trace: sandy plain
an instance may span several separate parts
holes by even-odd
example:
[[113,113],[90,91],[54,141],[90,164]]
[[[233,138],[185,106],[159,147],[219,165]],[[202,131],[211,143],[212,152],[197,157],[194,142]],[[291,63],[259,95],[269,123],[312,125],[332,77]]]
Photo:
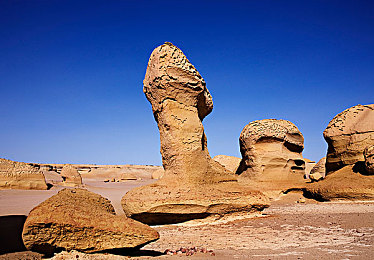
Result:
[[[213,216],[205,220],[197,220],[173,225],[153,226],[160,234],[161,238],[137,251],[129,252],[120,251],[104,252],[100,254],[85,254],[78,252],[62,252],[55,255],[52,259],[126,259],[130,257],[137,259],[177,259],[181,258],[204,259],[374,259],[374,201],[366,201],[350,202],[346,201],[330,202],[318,202],[304,198],[301,193],[292,192],[282,196],[260,214],[223,217]],[[0,255],[0,259],[40,259],[40,255],[30,252],[26,252],[21,239],[22,225],[31,209],[63,188],[57,185],[47,191],[15,190],[0,190]],[[129,189],[154,182],[147,173],[138,173],[141,179],[122,182],[103,182],[109,175],[97,172],[82,174],[83,182],[86,188],[111,200],[117,214],[124,214],[119,201]],[[198,252],[188,256],[180,251],[174,255],[164,254],[165,250],[177,251],[181,249],[196,248]]]

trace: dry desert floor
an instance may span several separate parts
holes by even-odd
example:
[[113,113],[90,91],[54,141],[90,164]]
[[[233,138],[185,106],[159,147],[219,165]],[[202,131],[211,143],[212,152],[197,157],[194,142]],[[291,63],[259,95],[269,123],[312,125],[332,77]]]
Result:
[[[292,192],[283,196],[260,214],[248,216],[231,216],[219,219],[212,217],[205,220],[196,220],[174,225],[153,226],[159,232],[161,238],[137,251],[131,252],[115,251],[98,254],[85,254],[77,252],[62,252],[55,255],[52,259],[125,259],[130,257],[137,259],[279,259],[374,259],[374,201],[346,202],[317,202],[313,200],[304,199],[301,193]],[[56,193],[63,188],[58,186],[46,191],[16,190],[0,190],[0,253],[9,252],[17,252],[0,255],[0,259],[41,259],[39,254],[24,251],[20,235],[22,231],[23,222],[31,209],[49,197]],[[123,195],[132,188],[154,182],[149,178],[144,178],[140,180],[115,183],[106,183],[100,179],[83,176],[83,180],[88,190],[95,192],[111,200],[118,214],[123,214],[120,202]],[[176,253],[163,254],[168,250]],[[192,255],[186,252],[198,251]],[[188,250],[192,248],[197,250]]]

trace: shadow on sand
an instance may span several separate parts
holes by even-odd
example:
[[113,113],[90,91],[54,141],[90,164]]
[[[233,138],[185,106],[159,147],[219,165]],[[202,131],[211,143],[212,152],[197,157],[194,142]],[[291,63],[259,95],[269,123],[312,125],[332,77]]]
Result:
[[24,251],[26,250],[22,240],[22,232],[24,223],[27,217],[23,215],[8,215],[6,216],[0,216],[0,254]]

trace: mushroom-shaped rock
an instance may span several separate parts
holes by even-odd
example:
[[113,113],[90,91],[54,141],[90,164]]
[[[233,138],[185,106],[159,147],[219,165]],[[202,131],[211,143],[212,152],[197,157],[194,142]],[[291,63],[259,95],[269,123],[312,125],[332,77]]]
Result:
[[242,211],[251,211],[255,209],[263,208],[268,205],[266,199],[260,192],[252,190],[238,184],[235,176],[210,157],[207,147],[207,141],[204,131],[202,121],[213,109],[212,98],[201,75],[189,61],[179,48],[170,43],[165,43],[154,50],[150,57],[145,77],[143,90],[152,107],[153,113],[160,132],[161,152],[165,173],[162,179],[153,184],[133,189],[122,198],[122,205],[126,215],[145,223],[156,224],[174,223],[184,221],[189,219],[206,217],[211,214],[221,214]]
[[64,165],[61,171],[61,176],[63,179],[63,181],[62,185],[67,186],[73,187],[77,187],[82,185],[82,180],[81,176],[78,171],[74,166],[70,164],[65,164],[67,165]]
[[304,147],[303,143],[304,139],[302,134],[294,124],[286,120],[266,119],[251,122],[244,128],[240,135],[240,148],[242,156],[242,160],[237,172],[240,176],[254,180],[273,183],[279,183],[283,182],[287,187],[299,183],[304,183],[305,162],[302,156],[302,152]]
[[374,104],[368,105],[358,105],[347,109],[335,116],[329,123],[323,134],[328,146],[326,162],[326,173],[328,174],[341,168],[348,165],[352,165],[360,161],[364,161],[363,151],[367,146],[374,145]]
[[325,163],[326,165],[326,157],[322,157],[318,162],[311,170],[309,176],[310,179],[314,181],[317,181],[321,179],[325,178],[326,173]]
[[237,157],[224,155],[218,155],[213,158],[213,159],[223,166],[228,170],[233,173],[236,173],[237,170],[241,161],[241,159]]
[[73,250],[84,252],[94,252],[112,249],[129,248],[139,247],[156,240],[159,238],[159,233],[146,225],[123,216],[117,216],[109,200],[98,195],[83,189],[63,189],[57,194],[43,202],[32,210],[26,220],[23,230],[22,238],[27,249],[45,254],[51,254],[59,250],[63,249],[68,251]]
[[370,146],[369,146],[364,150],[365,166],[367,174],[374,175],[374,145]]
[[32,165],[27,163],[13,161],[5,159],[0,158],[0,189],[25,189],[42,190],[46,190],[48,187],[46,183],[45,178],[43,174],[36,165]]

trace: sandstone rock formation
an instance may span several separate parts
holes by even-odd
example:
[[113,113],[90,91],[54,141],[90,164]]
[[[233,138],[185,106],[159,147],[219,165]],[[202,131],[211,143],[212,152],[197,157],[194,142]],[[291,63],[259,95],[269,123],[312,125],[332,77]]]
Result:
[[349,165],[340,169],[333,173],[326,175],[325,179],[321,181],[312,183],[307,185],[304,189],[304,196],[312,198],[322,201],[326,201],[338,199],[349,200],[370,200],[374,199],[374,176],[366,176],[361,174],[354,171],[354,165]]
[[139,247],[156,240],[159,238],[158,232],[143,224],[123,216],[117,216],[109,200],[104,198],[99,195],[83,189],[65,189],[40,204],[31,211],[25,222],[22,236],[25,245],[27,249],[45,254],[51,254],[61,249],[68,250],[76,250],[84,252],[94,252],[112,249]]
[[218,155],[213,158],[213,159],[223,166],[228,170],[233,173],[236,173],[237,170],[241,161],[241,159],[237,157],[224,155]]
[[159,169],[153,172],[152,173],[151,178],[154,179],[161,179],[164,175],[165,172],[164,169]]
[[305,179],[309,179],[309,176],[310,172],[312,169],[316,164],[316,162],[306,158],[304,158],[305,166],[305,173],[304,177]]
[[243,177],[259,182],[265,182],[276,185],[279,189],[294,187],[299,184],[304,184],[305,163],[302,156],[304,137],[294,124],[286,120],[266,119],[251,122],[246,126],[241,133],[239,141],[242,156],[242,160],[236,173]]
[[365,163],[365,167],[367,174],[374,175],[374,145],[367,147],[364,152]]
[[310,172],[309,177],[312,180],[317,181],[321,179],[325,178],[326,174],[325,171],[326,173],[325,163],[326,165],[326,157],[324,157],[320,159],[316,165],[312,168]]
[[21,162],[17,162],[5,159],[0,158],[0,189],[30,189],[45,190],[48,188],[43,174],[39,169],[39,168],[26,163]]
[[329,123],[323,134],[325,139],[328,144],[328,148],[326,162],[326,173],[328,174],[333,171],[335,171],[347,165],[352,165],[360,161],[364,161],[363,151],[367,146],[374,145],[374,104],[368,105],[357,105],[345,110],[333,118]]
[[205,217],[212,214],[222,214],[241,211],[246,212],[265,207],[268,204],[261,193],[239,185],[235,177],[222,166],[211,158],[207,149],[207,141],[201,121],[213,110],[212,98],[201,75],[189,61],[180,49],[170,43],[165,43],[154,50],[151,55],[144,81],[144,93],[151,104],[154,116],[160,132],[161,152],[165,173],[162,179],[153,184],[133,189],[122,198],[122,205],[126,215],[146,223],[157,224],[181,222],[189,219]]
[[81,176],[78,171],[74,166],[70,164],[65,164],[61,171],[61,177],[63,178],[63,182],[62,185],[66,186],[75,187],[82,186],[82,180]]

